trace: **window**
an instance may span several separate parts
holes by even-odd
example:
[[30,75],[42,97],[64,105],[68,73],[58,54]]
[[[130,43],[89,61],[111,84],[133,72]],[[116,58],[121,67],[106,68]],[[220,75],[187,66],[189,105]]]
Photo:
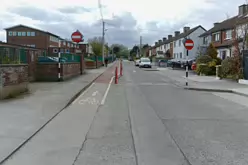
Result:
[[232,37],[232,30],[227,30],[226,33],[226,38],[224,39],[231,39]]
[[220,41],[220,33],[216,33],[214,34],[213,35],[213,41]]
[[174,47],[176,47],[176,42],[174,42]]
[[66,45],[66,42],[63,42],[63,45]]
[[31,36],[35,36],[35,32],[31,32]]
[[31,32],[27,32],[27,36],[31,36]]
[[179,46],[181,46],[181,40],[179,40]]
[[203,44],[208,44],[208,37],[203,37]]
[[8,34],[10,36],[14,35],[13,34],[12,31],[9,31]]
[[26,36],[26,32],[22,32],[22,36]]
[[182,52],[180,52],[180,58],[182,58]]
[[18,34],[15,32],[13,32],[13,36],[16,36]]
[[68,43],[67,46],[70,47],[70,43]]
[[17,33],[19,37],[20,36],[22,35],[22,32],[19,32]]

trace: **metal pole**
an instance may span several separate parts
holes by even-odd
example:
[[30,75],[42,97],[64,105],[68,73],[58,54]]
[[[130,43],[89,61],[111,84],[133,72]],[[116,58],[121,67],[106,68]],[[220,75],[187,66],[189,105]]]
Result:
[[59,41],[58,55],[58,81],[61,81],[61,49],[60,51],[61,46],[61,42]]
[[140,36],[140,49],[139,58],[141,56],[142,48],[142,36]]
[[105,28],[105,22],[103,22],[103,27],[102,31],[103,29],[102,34],[102,61],[105,67],[104,54],[104,42]]
[[186,86],[188,86],[188,49],[186,52]]

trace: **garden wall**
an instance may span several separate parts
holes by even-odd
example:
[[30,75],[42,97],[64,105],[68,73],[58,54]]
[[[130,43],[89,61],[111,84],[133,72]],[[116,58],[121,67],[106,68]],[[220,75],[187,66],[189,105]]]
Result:
[[[39,81],[59,81],[58,72],[59,74],[58,63],[38,63],[36,69],[36,80]],[[72,63],[61,63],[61,72],[60,70],[61,79],[59,80],[66,80],[73,77],[77,76],[81,74],[82,67],[80,63],[76,62],[75,63],[71,62]]]
[[4,99],[9,97],[13,97],[23,92],[26,92],[28,89],[29,80],[28,75],[28,65],[24,64],[1,64],[0,67],[0,99]]

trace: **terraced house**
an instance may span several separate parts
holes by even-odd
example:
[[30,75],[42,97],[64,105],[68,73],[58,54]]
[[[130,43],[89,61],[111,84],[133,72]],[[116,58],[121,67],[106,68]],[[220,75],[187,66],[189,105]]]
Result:
[[200,36],[202,39],[201,47],[205,48],[211,43],[213,43],[214,47],[217,49],[218,53],[218,57],[222,58],[220,59],[224,59],[227,57],[231,57],[234,49],[234,41],[238,38],[240,43],[242,41],[241,40],[248,31],[247,25],[248,21],[248,6],[245,4],[239,6],[239,11],[237,15],[231,18],[225,20],[221,22],[217,22],[213,24],[213,27],[201,35]]
[[172,35],[168,35],[168,38],[165,37],[157,42],[155,42],[155,47],[154,45],[153,49],[156,49],[156,56],[161,55],[171,58],[174,58],[179,60],[182,59],[186,59],[186,50],[184,46],[184,40],[187,38],[189,38],[193,40],[194,42],[194,48],[190,51],[189,52],[189,58],[194,58],[197,54],[198,49],[200,46],[200,45],[202,38],[201,38],[198,36],[207,31],[200,25],[190,29],[190,27],[185,27],[184,26],[182,34],[180,31],[175,31],[174,34],[174,38]]

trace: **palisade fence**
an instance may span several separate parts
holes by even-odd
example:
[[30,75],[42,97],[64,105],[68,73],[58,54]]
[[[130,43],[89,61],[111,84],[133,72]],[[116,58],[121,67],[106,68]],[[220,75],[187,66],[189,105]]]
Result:
[[24,64],[22,63],[26,64],[28,62],[27,59],[27,51],[25,49],[21,48],[10,47],[0,46],[0,64]]
[[[69,53],[61,53],[60,56],[61,56],[60,61],[63,62],[76,62],[76,63],[78,62],[79,63],[81,59],[81,55]],[[53,62],[51,63],[55,62],[59,62],[57,61],[59,60],[58,53],[52,53],[50,54],[43,54],[38,57],[38,62],[42,63],[43,62],[50,62],[48,63]]]

